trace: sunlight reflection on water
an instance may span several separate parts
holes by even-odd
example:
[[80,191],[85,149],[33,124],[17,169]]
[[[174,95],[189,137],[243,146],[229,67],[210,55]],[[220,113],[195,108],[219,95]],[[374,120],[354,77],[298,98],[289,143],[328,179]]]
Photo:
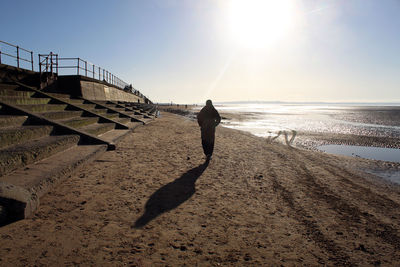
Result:
[[326,145],[318,146],[317,148],[322,151],[329,153],[343,155],[347,156],[360,157],[370,159],[386,161],[395,162],[400,162],[400,149],[389,148],[373,147],[361,146],[339,145],[335,145],[329,144],[331,145]]
[[[400,162],[400,149],[387,148],[375,147],[359,146],[341,145],[323,145],[316,148],[327,153],[349,156],[358,157],[369,159],[386,161],[391,162]],[[375,171],[369,170],[367,171],[392,182],[400,184],[400,171]]]
[[[216,107],[221,113],[228,114],[232,114],[233,119],[226,119],[222,121],[224,127],[233,128],[250,132],[256,136],[265,137],[273,135],[279,131],[284,130],[290,130],[314,132],[325,133],[333,133],[363,135],[381,137],[400,137],[400,127],[396,126],[356,122],[347,120],[334,119],[333,115],[339,115],[344,113],[350,108],[347,106],[321,105],[291,105],[269,104],[255,104],[251,105],[247,104],[245,105],[217,105]],[[235,120],[235,115],[242,115],[240,120]]]

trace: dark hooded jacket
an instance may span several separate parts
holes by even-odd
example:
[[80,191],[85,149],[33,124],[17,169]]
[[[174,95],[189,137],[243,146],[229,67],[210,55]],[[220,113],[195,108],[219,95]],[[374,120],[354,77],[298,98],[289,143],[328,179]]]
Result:
[[214,140],[215,132],[215,127],[220,123],[221,119],[221,118],[218,112],[211,103],[210,105],[207,105],[201,109],[197,116],[198,123],[201,128],[201,136],[203,140],[207,140],[209,141]]

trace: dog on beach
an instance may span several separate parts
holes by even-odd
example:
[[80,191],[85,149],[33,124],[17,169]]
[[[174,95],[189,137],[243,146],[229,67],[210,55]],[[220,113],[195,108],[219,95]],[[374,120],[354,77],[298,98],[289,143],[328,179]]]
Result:
[[291,131],[292,135],[289,141],[289,133],[286,131],[279,131],[277,135],[273,137],[272,136],[268,136],[267,138],[267,142],[270,143],[275,140],[282,135],[284,135],[286,145],[291,146],[297,134],[297,131],[293,130]]

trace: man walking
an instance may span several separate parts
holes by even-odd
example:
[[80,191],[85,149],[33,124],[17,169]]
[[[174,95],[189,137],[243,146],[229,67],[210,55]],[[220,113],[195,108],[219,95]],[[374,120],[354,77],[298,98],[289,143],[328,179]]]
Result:
[[211,100],[206,100],[206,106],[201,109],[197,116],[198,123],[201,128],[201,135],[203,150],[208,160],[210,160],[213,152],[214,146],[215,134],[215,130],[216,126],[221,122],[221,118],[218,112],[214,107]]

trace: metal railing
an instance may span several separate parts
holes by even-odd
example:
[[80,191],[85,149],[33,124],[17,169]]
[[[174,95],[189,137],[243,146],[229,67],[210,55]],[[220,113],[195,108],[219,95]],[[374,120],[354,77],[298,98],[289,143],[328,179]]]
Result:
[[50,54],[40,54],[38,55],[39,59],[39,72],[41,73],[45,72],[53,74],[58,74],[58,54],[53,54],[51,51]]
[[76,75],[80,75],[88,77],[102,81],[104,81],[117,87],[123,89],[130,85],[107,70],[100,67],[88,61],[84,60],[80,58],[61,58],[57,56],[56,60],[58,64],[52,66],[56,66],[57,74],[59,70],[61,72],[68,70],[72,70]]
[[[16,67],[19,68],[23,68],[27,69],[29,68],[23,66],[23,63],[29,63],[30,67],[31,70],[34,71],[33,56],[33,52],[20,47],[0,40],[0,64],[2,64],[2,56],[6,56],[9,59],[11,59],[11,64],[6,63],[9,65],[13,65],[15,64],[14,59],[16,62]],[[3,49],[3,44],[6,48],[11,49],[17,49],[14,51],[10,51],[9,53],[7,49]]]
[[[142,98],[147,99],[142,93],[110,72],[92,63],[79,58],[61,58],[56,54],[51,52],[48,54],[38,54],[39,60],[39,72],[53,75],[54,74],[58,75],[60,71],[62,75],[70,74],[75,75],[80,75],[106,82],[126,91],[127,90],[136,95]],[[33,52],[12,44],[0,40],[0,64],[15,65],[19,68],[29,69],[21,64],[23,63],[29,63],[30,68],[33,72],[34,70]],[[2,61],[2,56],[7,56],[7,62]],[[8,51],[11,49],[17,49],[14,51]]]

